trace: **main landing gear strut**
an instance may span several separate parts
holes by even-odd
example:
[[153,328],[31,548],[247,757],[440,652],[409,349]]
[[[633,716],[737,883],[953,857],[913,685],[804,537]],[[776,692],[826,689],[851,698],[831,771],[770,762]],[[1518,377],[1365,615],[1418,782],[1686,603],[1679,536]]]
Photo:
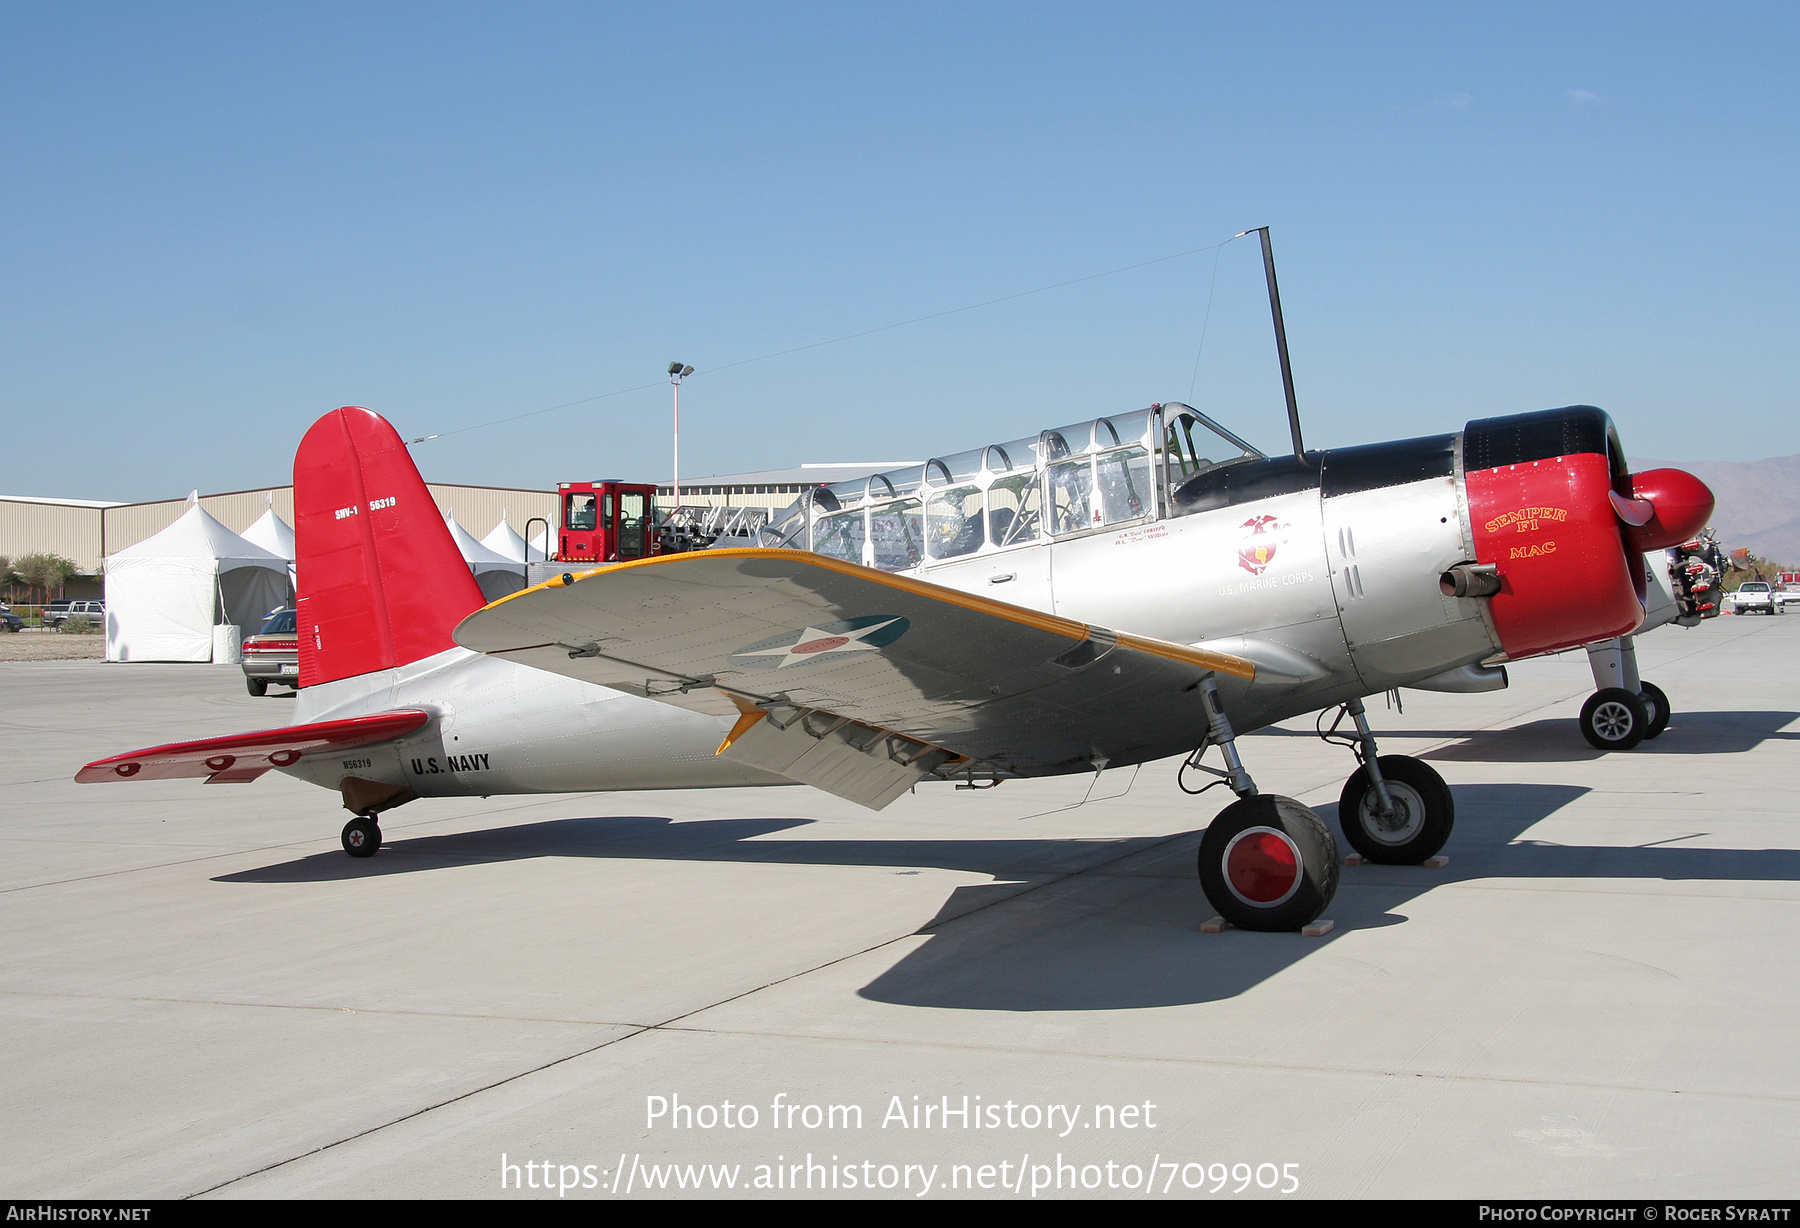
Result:
[[1591,745],[1600,750],[1627,750],[1665,731],[1671,716],[1670,701],[1661,689],[1638,678],[1634,638],[1628,636],[1588,645],[1587,651],[1597,690],[1583,706],[1580,718],[1581,733]]
[[[1407,755],[1380,755],[1360,697],[1341,706],[1330,727],[1320,729],[1320,737],[1329,743],[1349,747],[1360,766],[1344,784],[1339,803],[1339,820],[1348,841],[1367,861],[1380,864],[1418,865],[1437,853],[1448,840],[1454,822],[1454,803],[1450,788],[1429,764]],[[1338,732],[1346,716],[1352,721],[1354,732]]]
[[[1332,900],[1340,874],[1336,843],[1317,814],[1292,798],[1259,793],[1237,752],[1234,733],[1221,705],[1210,675],[1200,685],[1208,720],[1208,737],[1182,766],[1218,777],[1211,784],[1185,792],[1198,793],[1225,783],[1239,798],[1215,816],[1203,835],[1198,857],[1200,882],[1209,902],[1226,921],[1240,929],[1264,931],[1296,930],[1315,920]],[[1219,746],[1226,765],[1222,770],[1199,762],[1207,747]]]

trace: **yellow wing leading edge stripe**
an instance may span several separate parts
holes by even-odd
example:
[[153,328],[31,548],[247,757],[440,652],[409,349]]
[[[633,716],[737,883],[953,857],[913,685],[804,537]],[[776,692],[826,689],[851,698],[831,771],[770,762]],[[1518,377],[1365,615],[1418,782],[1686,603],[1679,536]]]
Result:
[[[1086,623],[1012,605],[927,582],[874,569],[806,551],[748,547],[739,547],[659,556],[609,564],[579,572],[571,572],[497,599],[484,608],[492,609],[533,592],[562,587],[603,574],[641,568],[678,565],[684,560],[724,558],[752,558],[795,562],[827,569],[928,599],[936,600],[1079,641],[1090,639],[1090,629]],[[1134,650],[1248,680],[1255,679],[1256,666],[1242,657],[1128,633],[1118,633],[1117,642]]]

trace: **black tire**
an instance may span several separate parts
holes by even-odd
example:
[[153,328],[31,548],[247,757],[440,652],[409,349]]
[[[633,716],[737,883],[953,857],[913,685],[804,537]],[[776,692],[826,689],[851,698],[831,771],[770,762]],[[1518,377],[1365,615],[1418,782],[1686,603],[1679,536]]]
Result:
[[1221,917],[1237,928],[1256,931],[1294,931],[1316,919],[1329,904],[1337,888],[1339,869],[1336,842],[1315,812],[1290,798],[1266,794],[1236,801],[1221,811],[1207,828],[1199,849],[1199,879],[1208,900]]
[[376,820],[368,817],[358,817],[345,824],[341,838],[344,851],[352,857],[364,858],[373,856],[381,847],[382,835]]
[[254,697],[263,697],[267,694],[268,683],[266,679],[246,677],[246,686],[249,694]]
[[1380,756],[1378,763],[1395,808],[1392,818],[1384,822],[1378,812],[1378,801],[1366,767],[1361,767],[1346,781],[1339,799],[1339,821],[1348,843],[1369,862],[1394,865],[1418,865],[1438,852],[1448,840],[1454,823],[1454,799],[1449,787],[1432,767],[1407,755]]
[[1644,701],[1650,712],[1650,718],[1644,734],[1645,740],[1653,739],[1662,734],[1667,727],[1672,715],[1672,711],[1669,699],[1662,690],[1653,684],[1646,682],[1640,682],[1640,696]]
[[1645,736],[1651,720],[1648,706],[1638,695],[1621,688],[1605,688],[1595,693],[1584,705],[1580,717],[1581,732],[1591,745],[1600,750],[1628,750],[1639,744]]

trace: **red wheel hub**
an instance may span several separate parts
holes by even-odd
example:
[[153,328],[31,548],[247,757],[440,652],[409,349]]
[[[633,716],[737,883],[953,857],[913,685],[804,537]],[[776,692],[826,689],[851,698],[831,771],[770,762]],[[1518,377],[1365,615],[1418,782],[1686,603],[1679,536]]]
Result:
[[1280,903],[1293,893],[1300,883],[1301,871],[1299,849],[1287,836],[1270,828],[1257,827],[1239,834],[1228,847],[1224,859],[1225,876],[1233,892],[1248,903],[1266,906]]

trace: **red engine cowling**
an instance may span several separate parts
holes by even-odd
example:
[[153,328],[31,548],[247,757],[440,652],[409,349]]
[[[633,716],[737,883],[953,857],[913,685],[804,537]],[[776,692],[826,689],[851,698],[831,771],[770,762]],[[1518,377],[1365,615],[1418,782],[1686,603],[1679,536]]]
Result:
[[1512,660],[1632,633],[1644,619],[1646,586],[1643,553],[1678,544],[1702,528],[1712,512],[1712,492],[1696,478],[1680,470],[1656,470],[1633,476],[1625,471],[1623,452],[1610,419],[1600,410],[1585,406],[1471,422],[1464,432],[1464,476],[1477,562],[1494,566],[1501,588],[1490,600],[1490,610],[1503,650]]

